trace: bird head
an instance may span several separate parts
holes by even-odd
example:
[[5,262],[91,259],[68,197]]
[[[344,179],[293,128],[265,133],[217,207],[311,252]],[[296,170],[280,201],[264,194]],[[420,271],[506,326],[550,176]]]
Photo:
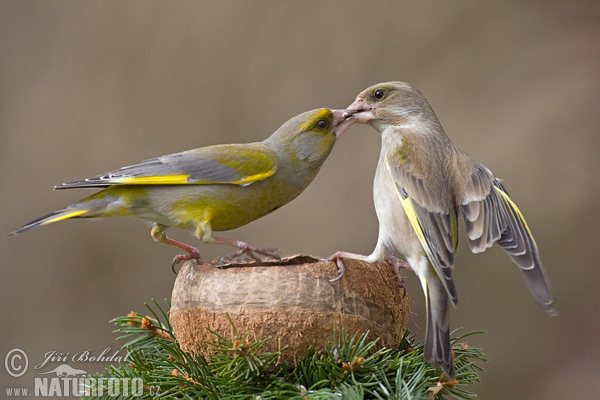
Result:
[[266,142],[270,143],[271,147],[278,148],[280,153],[292,158],[301,163],[305,162],[320,167],[330,153],[337,138],[355,122],[353,119],[345,118],[346,110],[333,110],[326,108],[322,108],[305,112],[294,117],[281,126]]
[[293,119],[299,119],[299,133],[309,133],[322,136],[333,134],[335,138],[339,137],[342,134],[355,122],[346,118],[347,110],[334,110],[326,108],[322,108],[309,111],[299,115]]
[[384,129],[388,126],[398,126],[411,124],[425,121],[433,115],[431,108],[424,97],[419,91],[409,84],[404,82],[394,81],[374,85],[361,92],[356,99],[347,109],[345,118],[354,120],[354,122],[363,124],[368,123],[380,131]]

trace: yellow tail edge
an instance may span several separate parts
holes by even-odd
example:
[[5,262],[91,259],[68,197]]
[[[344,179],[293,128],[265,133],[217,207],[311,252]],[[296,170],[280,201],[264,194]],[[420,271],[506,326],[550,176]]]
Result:
[[81,215],[89,211],[84,209],[82,210],[60,210],[44,216],[30,222],[18,229],[9,234],[8,237],[13,236],[34,228],[63,220]]

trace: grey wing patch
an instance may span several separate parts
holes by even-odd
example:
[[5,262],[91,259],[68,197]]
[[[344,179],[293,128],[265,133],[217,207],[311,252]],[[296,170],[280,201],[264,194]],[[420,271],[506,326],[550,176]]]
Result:
[[229,182],[239,179],[239,173],[235,170],[215,160],[208,158],[204,158],[192,157],[183,153],[178,153],[170,155],[146,160],[134,165],[123,167],[117,170],[102,174],[89,178],[68,182],[54,187],[58,189],[93,187],[106,187],[115,184],[126,184],[128,179],[158,176],[163,177],[187,175],[182,178],[181,184],[203,182]]
[[155,175],[176,174],[189,175],[186,179],[189,183],[202,182],[232,182],[241,178],[240,173],[234,169],[224,164],[220,161],[209,158],[199,157],[185,152],[164,156],[157,159],[163,164],[154,171],[147,175],[157,174]]
[[539,254],[538,249],[532,234],[521,212],[517,206],[511,199],[500,180],[494,178],[490,171],[481,164],[474,162],[474,168],[471,178],[466,187],[460,208],[465,224],[470,248],[475,253],[481,252],[496,242],[504,249],[523,273],[526,283],[534,297],[549,314],[556,314],[553,297]]
[[[424,249],[430,261],[443,284],[454,305],[457,301],[457,294],[451,275],[452,268],[454,264],[454,253],[458,242],[452,239],[457,237],[456,210],[449,205],[446,207],[423,180],[412,173],[411,169],[410,160],[402,157],[402,161],[395,162],[388,159],[388,167],[399,194],[403,200],[404,211],[410,214],[410,207],[414,212],[419,226],[412,224],[415,231],[420,230],[424,238]],[[406,201],[410,205],[408,210]]]
[[461,200],[460,209],[465,223],[469,246],[474,253],[479,253],[492,246],[494,242],[500,239],[503,222],[500,218],[501,214],[499,211],[499,200],[496,194],[492,189],[496,180],[488,169],[479,163],[475,163],[471,178],[467,183],[463,197]]
[[269,149],[259,144],[248,144],[246,145],[220,145],[197,149],[150,159],[133,165],[124,167],[114,171],[85,179],[64,183],[55,187],[57,189],[92,187],[105,187],[117,184],[231,184],[247,185],[271,175],[276,171],[275,157]]
[[202,153],[196,154],[189,152],[183,152],[165,156],[159,158],[163,165],[169,165],[171,170],[188,176],[187,181],[191,183],[198,182],[231,182],[241,179],[241,174],[233,168],[226,165],[221,160],[216,160],[210,157],[202,157]]
[[470,247],[474,253],[481,252],[490,247],[496,242],[508,252],[522,268],[533,268],[534,264],[532,256],[533,250],[536,246],[522,215],[510,198],[507,191],[499,180],[493,177],[490,171],[481,164],[476,163],[470,180],[467,184],[460,206],[465,224]]

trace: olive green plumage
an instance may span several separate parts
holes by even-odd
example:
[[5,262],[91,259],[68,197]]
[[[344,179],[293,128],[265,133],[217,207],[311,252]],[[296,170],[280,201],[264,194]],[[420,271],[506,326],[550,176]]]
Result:
[[262,251],[242,242],[212,237],[212,231],[223,231],[237,228],[266,215],[296,198],[313,180],[334,146],[336,139],[352,122],[342,120],[343,112],[327,109],[315,109],[301,114],[289,120],[263,142],[243,144],[230,144],[205,147],[155,158],[105,174],[58,185],[56,189],[91,187],[105,188],[99,192],[63,209],[33,221],[12,233],[12,235],[43,225],[69,218],[91,218],[121,216],[132,216],[154,222],[152,234],[155,240],[180,247],[188,253],[175,259],[173,263],[190,258],[201,259],[197,249],[166,237],[165,230],[169,227],[177,227],[194,231],[196,236],[203,241],[230,244],[240,248],[242,252],[254,257],[253,252],[271,255],[269,251]]
[[[533,296],[550,315],[557,314],[547,277],[539,257],[537,246],[521,212],[511,199],[500,181],[484,166],[456,148],[445,133],[433,110],[421,93],[410,85],[402,82],[390,82],[375,85],[361,92],[347,111],[350,119],[360,123],[368,123],[381,133],[382,147],[374,181],[374,202],[380,226],[377,245],[373,253],[365,259],[371,262],[381,261],[387,254],[397,252],[404,258],[419,277],[426,297],[427,311],[427,323],[425,359],[435,366],[440,366],[451,376],[455,375],[449,338],[448,303],[457,304],[457,293],[451,274],[458,241],[458,215],[464,220],[470,248],[475,253],[483,251],[495,242],[499,244],[519,267]],[[353,255],[341,252],[342,256]]]

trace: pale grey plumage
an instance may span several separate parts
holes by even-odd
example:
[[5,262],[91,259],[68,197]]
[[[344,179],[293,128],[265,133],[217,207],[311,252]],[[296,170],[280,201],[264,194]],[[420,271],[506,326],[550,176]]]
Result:
[[[357,256],[372,262],[380,261],[388,254],[396,252],[403,256],[420,279],[425,294],[427,307],[427,327],[424,358],[433,365],[442,367],[450,377],[455,375],[449,336],[448,302],[457,303],[456,290],[451,275],[458,238],[458,214],[463,215],[470,247],[473,252],[481,252],[496,242],[506,251],[523,272],[526,282],[534,297],[550,315],[556,314],[553,297],[532,235],[521,213],[499,180],[494,177],[488,169],[456,148],[448,138],[431,107],[421,93],[410,85],[402,82],[389,82],[372,86],[360,93],[347,111],[356,122],[370,124],[382,135],[382,148],[374,182],[374,202],[380,225],[377,247],[369,257]],[[341,256],[354,256],[350,253],[339,252]]]

